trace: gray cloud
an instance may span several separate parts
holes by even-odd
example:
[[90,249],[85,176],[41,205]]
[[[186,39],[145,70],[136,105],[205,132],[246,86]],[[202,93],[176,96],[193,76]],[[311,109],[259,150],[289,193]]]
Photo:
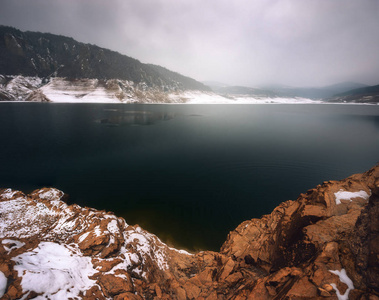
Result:
[[0,0],[0,24],[13,26],[22,30],[48,32],[70,36],[80,41],[99,45],[136,58],[143,62],[158,64],[199,80],[214,80],[228,83],[254,86],[266,83],[278,83],[301,86],[325,85],[348,80],[371,84],[379,84],[379,62],[377,55],[379,48],[379,1],[375,0],[279,0],[238,0],[234,1],[218,0],[112,0],[80,0],[76,1],[56,0]]

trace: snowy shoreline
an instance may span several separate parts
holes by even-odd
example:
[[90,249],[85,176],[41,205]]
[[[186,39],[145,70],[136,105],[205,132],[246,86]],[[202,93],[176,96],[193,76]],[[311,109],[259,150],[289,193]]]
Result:
[[90,79],[84,79],[70,80],[66,78],[55,77],[47,80],[37,77],[11,76],[6,76],[0,75],[0,102],[23,102],[73,103],[130,104],[233,104],[337,104],[362,105],[378,105],[374,103],[330,102],[319,99],[315,100],[301,97],[270,97],[258,95],[232,94],[220,94],[213,92],[209,92],[193,90],[179,91],[168,90],[164,87],[148,87],[143,84],[136,84],[132,81],[113,79],[106,80]]
[[144,105],[338,105],[367,106],[375,106],[379,105],[379,104],[369,103],[339,103],[321,102],[323,101],[315,102],[279,102],[247,102],[249,101],[241,102],[233,102],[233,101],[222,103],[211,103],[198,101],[198,102],[193,101],[189,102],[182,103],[178,102],[165,103],[153,102],[123,102],[101,101],[92,102],[90,101],[60,101],[42,102],[20,101],[0,101],[0,103],[30,103],[59,104],[75,104],[73,103],[82,104],[104,104],[127,105],[137,105],[135,104]]

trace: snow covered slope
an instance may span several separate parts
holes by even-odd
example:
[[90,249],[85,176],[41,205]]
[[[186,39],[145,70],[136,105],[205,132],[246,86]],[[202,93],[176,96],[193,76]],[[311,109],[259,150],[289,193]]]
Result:
[[323,103],[322,101],[310,100],[312,99],[293,97],[295,98],[273,97],[254,97],[246,95],[227,96],[223,96],[218,94],[209,92],[191,91],[185,91],[180,93],[174,94],[175,93],[170,94],[170,98],[174,101],[182,102],[188,104],[276,104],[300,104]]
[[136,84],[132,81],[116,79],[103,80],[95,79],[70,79],[58,77],[53,77],[48,80],[35,77],[11,76],[0,76],[0,101],[41,101],[73,103],[176,103],[199,104],[260,104],[283,103],[323,103],[320,101],[316,101],[304,98],[256,97],[242,95],[224,96],[212,92],[200,91],[163,91],[162,89],[149,87],[143,83]]
[[0,101],[25,101],[31,93],[37,89],[42,86],[42,79],[38,77],[11,76],[6,76],[0,75]]
[[144,82],[150,87],[158,87],[166,91],[185,90],[196,90],[209,91],[210,88],[195,80],[159,66],[145,64],[135,59],[111,50],[99,47],[95,45],[81,43],[69,37],[39,32],[23,32],[12,27],[0,25],[0,74],[31,76],[38,76],[42,78],[56,77],[79,78],[95,78],[103,80],[114,78],[132,81],[138,84]]

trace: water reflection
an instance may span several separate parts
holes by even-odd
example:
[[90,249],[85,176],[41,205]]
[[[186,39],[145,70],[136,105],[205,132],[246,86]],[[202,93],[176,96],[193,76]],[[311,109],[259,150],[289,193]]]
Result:
[[173,119],[176,115],[174,113],[164,112],[140,111],[125,111],[120,114],[114,116],[110,116],[99,120],[100,123],[109,126],[129,126],[148,125],[152,125],[159,121],[165,121]]

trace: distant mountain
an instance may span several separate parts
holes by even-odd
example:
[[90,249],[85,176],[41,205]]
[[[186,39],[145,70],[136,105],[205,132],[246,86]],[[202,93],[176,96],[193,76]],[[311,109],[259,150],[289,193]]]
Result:
[[343,93],[351,90],[367,87],[369,86],[364,84],[353,82],[343,82],[337,84],[331,85],[324,87],[324,89],[332,91],[336,94]]
[[293,87],[281,85],[269,85],[263,86],[259,88],[255,88],[243,86],[220,86],[208,84],[212,89],[215,92],[222,95],[240,95],[262,97],[273,97],[296,98],[307,98],[315,100],[320,99],[328,98],[332,96],[337,93],[347,91],[353,88],[366,86],[358,83],[342,83],[325,87]]
[[379,85],[374,85],[376,86],[368,86],[361,88],[350,90],[346,92],[335,95],[336,96],[341,96],[358,95],[362,95],[375,94],[379,94]]
[[272,91],[276,94],[281,97],[290,97],[288,98],[297,97],[313,99],[321,99],[329,96],[335,94],[322,88],[314,87],[277,87],[272,89]]
[[242,86],[223,86],[215,87],[217,86],[212,86],[212,90],[217,93],[223,95],[242,95],[247,96],[268,97],[274,97],[278,95],[275,92],[268,90]]
[[158,66],[145,64],[135,59],[119,53],[93,45],[78,42],[71,38],[47,33],[33,32],[23,32],[12,27],[0,26],[0,74],[9,75],[37,76],[43,78],[55,76],[73,79],[88,78],[104,80],[111,79],[129,80],[137,83],[143,83],[150,87],[158,87],[164,90],[194,90],[209,91],[210,88],[195,80]]
[[230,85],[221,82],[213,81],[202,81],[202,83],[206,85],[207,86],[209,86],[214,92],[214,90],[219,88],[222,87],[226,87]]
[[323,87],[293,87],[277,85],[267,86],[262,87],[272,91],[279,96],[284,97],[300,97],[314,99],[323,99],[331,97],[336,94],[348,91],[353,89],[360,88],[368,86],[360,83],[352,82],[344,82],[340,83]]
[[323,87],[295,87],[280,85],[267,85],[256,88],[241,86],[231,86],[225,85],[215,82],[206,82],[208,86],[210,86],[214,92],[224,96],[231,96],[240,95],[255,97],[272,97],[295,98],[306,98],[316,100],[327,99],[338,93],[346,92],[347,91],[358,88],[364,88],[369,86],[360,83],[350,82],[345,82]]
[[361,88],[350,90],[349,91],[334,95],[334,96],[326,100],[329,102],[346,103],[379,103],[379,85],[374,85],[376,86],[368,86]]
[[[168,102],[173,101],[165,92],[176,92],[195,91],[208,92],[212,90],[226,99],[233,99],[241,96],[263,98],[305,98],[335,102],[378,103],[379,93],[376,86],[372,87],[357,82],[345,82],[323,87],[293,87],[277,85],[257,88],[242,86],[230,86],[226,84],[217,82],[206,82],[207,85],[157,65],[145,64],[135,59],[110,50],[93,45],[81,43],[71,38],[47,33],[33,32],[23,32],[14,28],[0,25],[0,101],[23,101],[27,99],[35,101],[59,101],[57,94],[66,96],[68,89],[74,99],[97,101],[101,99],[100,94],[104,93],[113,101],[131,102],[135,101],[144,102]],[[179,102],[185,102],[189,95],[180,97]],[[85,78],[89,81],[79,81]]]

